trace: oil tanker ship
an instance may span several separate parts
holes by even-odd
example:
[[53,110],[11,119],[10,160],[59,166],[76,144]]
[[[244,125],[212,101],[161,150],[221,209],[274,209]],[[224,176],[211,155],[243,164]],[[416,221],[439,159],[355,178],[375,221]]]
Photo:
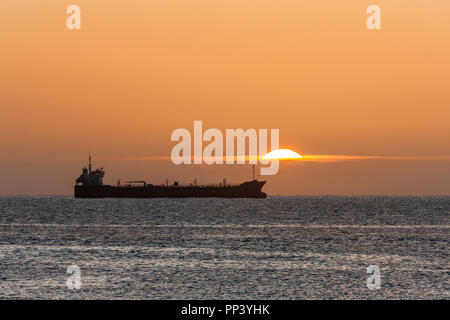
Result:
[[103,184],[103,178],[106,172],[101,168],[93,170],[92,167],[91,157],[89,157],[88,168],[84,167],[80,176],[76,180],[74,188],[74,196],[77,198],[199,198],[208,197],[231,198],[266,198],[267,194],[261,191],[266,181],[259,181],[255,179],[236,185],[231,185],[227,184],[225,178],[223,182],[217,185],[199,185],[195,184],[187,185],[182,185],[175,181],[171,184],[168,183],[159,185],[148,184],[144,181],[128,181],[122,185],[119,180],[116,186]]

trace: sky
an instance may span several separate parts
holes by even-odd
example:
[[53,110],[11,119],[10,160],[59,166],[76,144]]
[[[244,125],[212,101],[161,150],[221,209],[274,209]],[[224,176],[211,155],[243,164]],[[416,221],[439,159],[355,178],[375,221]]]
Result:
[[[204,128],[232,129],[237,128],[276,128],[280,130],[280,147],[289,148],[303,155],[341,155],[340,161],[281,161],[278,175],[264,177],[267,181],[264,191],[271,195],[355,195],[378,194],[407,195],[450,195],[450,2],[446,0],[321,0],[311,1],[289,0],[145,0],[70,0],[0,0],[0,194],[9,195],[73,194],[73,185],[90,153],[96,166],[106,168],[105,183],[115,184],[117,180],[146,180],[151,183],[162,183],[166,179],[189,183],[196,179],[200,183],[220,182],[223,178],[236,183],[252,178],[251,166],[245,165],[175,165],[168,159],[154,160],[159,157],[168,157],[175,143],[170,141],[172,131],[178,128],[193,130],[193,121],[202,120]],[[381,8],[382,30],[368,30],[366,8],[374,3]],[[66,8],[74,3],[81,8],[81,30],[68,30]]]

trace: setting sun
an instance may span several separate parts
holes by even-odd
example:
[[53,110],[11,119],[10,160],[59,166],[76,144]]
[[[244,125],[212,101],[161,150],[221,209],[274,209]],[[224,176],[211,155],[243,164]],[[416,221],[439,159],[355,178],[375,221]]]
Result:
[[289,149],[277,149],[279,150],[274,150],[264,155],[262,159],[264,160],[281,159],[299,159],[303,158],[301,155]]

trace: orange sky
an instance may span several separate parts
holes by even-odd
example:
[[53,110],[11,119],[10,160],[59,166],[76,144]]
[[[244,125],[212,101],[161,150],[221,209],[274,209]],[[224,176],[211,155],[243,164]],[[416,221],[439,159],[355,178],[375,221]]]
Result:
[[[90,150],[97,164],[106,168],[105,182],[114,184],[117,179],[144,179],[158,184],[168,178],[190,183],[195,177],[201,182],[221,181],[225,175],[232,183],[252,178],[249,166],[175,166],[169,161],[132,160],[136,158],[169,156],[174,143],[170,143],[170,133],[177,128],[192,129],[194,120],[202,120],[205,128],[280,128],[280,146],[291,148],[302,154],[385,156],[389,157],[329,162],[282,162],[279,174],[269,178],[264,190],[270,194],[450,194],[450,3],[446,0],[359,0],[337,1],[262,0],[254,1],[230,0],[129,0],[64,1],[1,0],[0,5],[0,148],[0,194],[71,194],[74,181]],[[366,27],[366,8],[371,4],[380,5],[382,12],[382,31],[369,31]],[[82,12],[82,29],[74,32],[66,29],[66,8],[71,4],[80,5]]]

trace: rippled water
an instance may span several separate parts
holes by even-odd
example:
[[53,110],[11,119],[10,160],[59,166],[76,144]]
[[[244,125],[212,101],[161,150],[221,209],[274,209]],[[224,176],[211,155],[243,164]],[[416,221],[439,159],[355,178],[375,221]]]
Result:
[[[370,298],[409,299],[449,299],[450,197],[274,197],[262,199],[76,199],[69,197],[0,197],[0,298],[70,298],[97,299],[101,298],[200,299],[344,299]],[[81,289],[73,292],[66,287],[67,267],[74,264],[81,268]],[[366,285],[368,265],[378,265],[381,270],[381,290],[369,290]]]

